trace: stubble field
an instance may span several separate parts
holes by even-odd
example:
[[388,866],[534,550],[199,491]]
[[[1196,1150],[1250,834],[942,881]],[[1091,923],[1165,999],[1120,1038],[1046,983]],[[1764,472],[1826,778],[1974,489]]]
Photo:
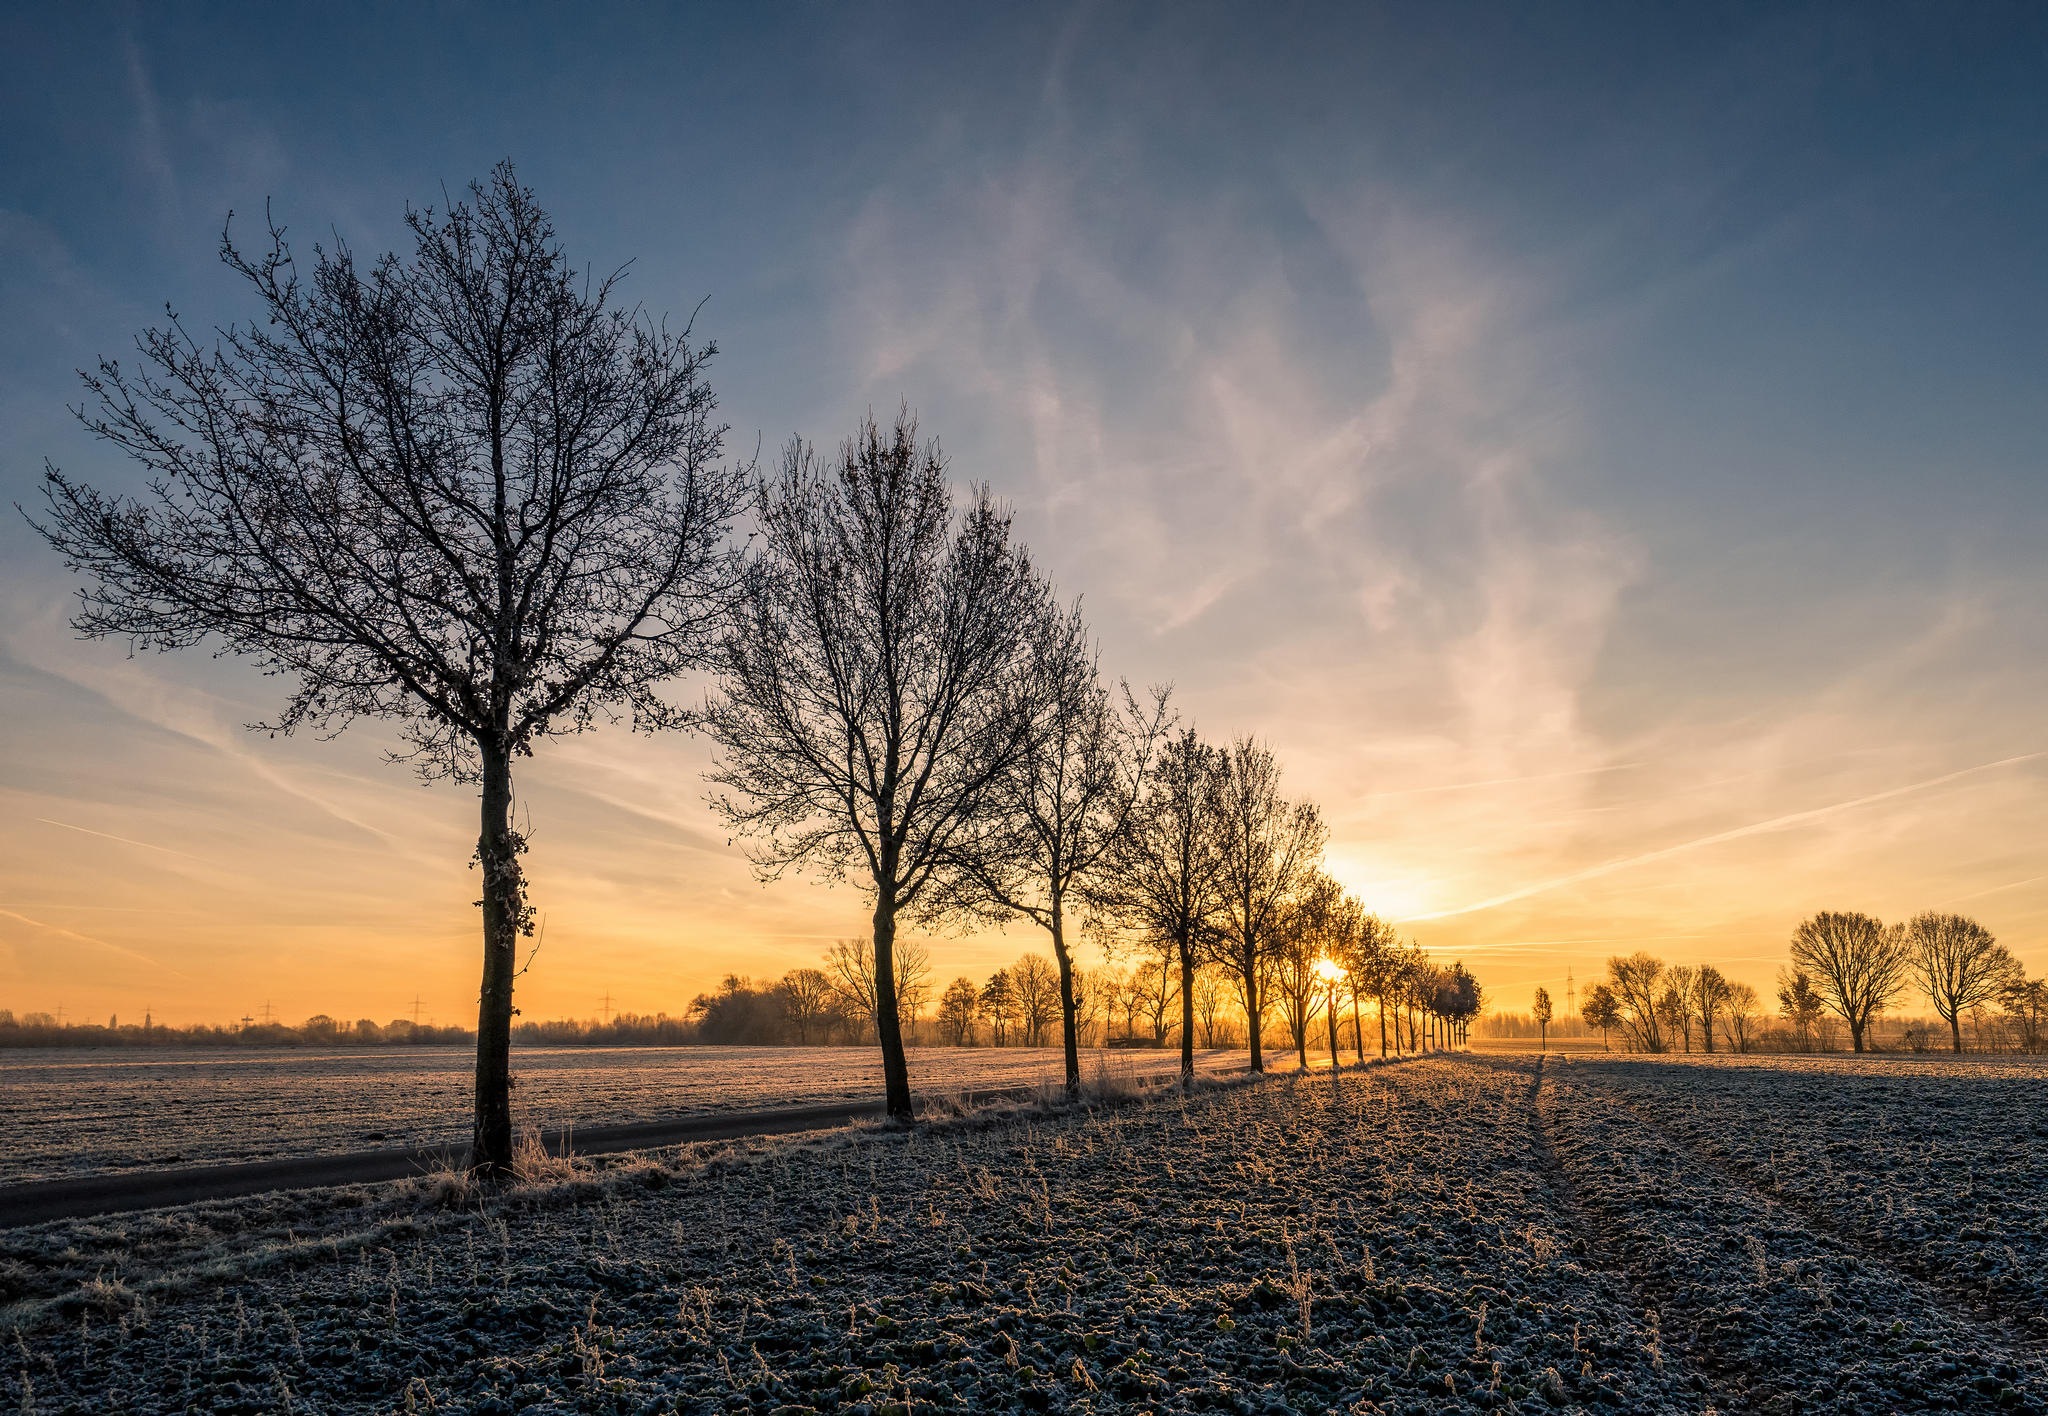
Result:
[[53,1300],[12,1310],[19,1329],[0,1400],[48,1411],[824,1412],[1023,1411],[1440,1412],[1444,1411],[1833,1412],[2048,1410],[2039,1271],[2047,1257],[2040,1161],[2048,1067],[1449,1056],[1065,1112],[669,1152],[480,1199],[426,1185],[218,1206],[0,1235],[13,1282]]
[[[112,1171],[381,1149],[467,1144],[472,1098],[474,1050],[451,1047],[176,1051],[25,1049],[0,1055],[0,1184]],[[731,1047],[515,1048],[515,1110],[520,1123],[549,1129],[870,1099],[883,1090],[878,1055],[871,1048]],[[916,1048],[909,1052],[914,1086],[926,1094],[1031,1086],[1063,1075],[1057,1049]],[[1090,1056],[1085,1063],[1139,1076],[1177,1067],[1177,1055],[1145,1050]],[[1197,1061],[1203,1069],[1242,1067],[1244,1052],[1203,1051]]]

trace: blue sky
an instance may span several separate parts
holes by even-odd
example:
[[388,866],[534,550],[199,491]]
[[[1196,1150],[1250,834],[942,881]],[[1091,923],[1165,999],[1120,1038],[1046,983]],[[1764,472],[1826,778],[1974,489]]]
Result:
[[[968,479],[993,482],[1064,589],[1085,594],[1114,671],[1179,683],[1182,708],[1207,732],[1264,734],[1333,818],[1339,875],[1430,945],[1468,957],[1507,1003],[1637,943],[1765,983],[1799,914],[1815,908],[1971,908],[2038,969],[2048,965],[2047,677],[2048,201],[2048,18],[2016,7],[913,6],[305,10],[15,5],[0,20],[0,495],[30,501],[44,458],[114,484],[132,475],[68,419],[78,369],[173,305],[192,324],[227,323],[250,308],[213,259],[225,213],[253,236],[267,199],[297,238],[383,249],[403,213],[513,157],[581,261],[633,264],[630,293],[719,340],[714,380],[738,450],[840,436],[863,411],[910,401]],[[64,572],[17,519],[1,526],[0,989],[23,1005],[215,1015],[253,988],[284,1007],[391,1015],[370,979],[400,968],[454,1016],[473,988],[467,801],[378,764],[375,733],[279,745],[239,733],[268,703],[262,681],[204,656],[134,662],[64,632]],[[702,809],[702,745],[595,735],[534,766],[535,873],[558,950],[532,981],[539,1010],[584,1012],[600,992],[672,1010],[725,969],[775,974],[860,924],[849,892],[753,885]],[[1019,931],[936,946],[942,972],[981,972],[1037,941]]]

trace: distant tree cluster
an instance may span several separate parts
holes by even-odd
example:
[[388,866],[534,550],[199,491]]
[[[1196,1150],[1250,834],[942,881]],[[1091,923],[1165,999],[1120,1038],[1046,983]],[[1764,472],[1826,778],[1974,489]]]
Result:
[[[1383,1022],[1444,1041],[1463,1035],[1480,997],[1468,974],[1422,967],[1320,872],[1327,830],[1313,803],[1281,796],[1275,755],[1248,737],[1215,749],[1176,729],[1168,690],[1105,680],[1078,601],[1063,601],[1013,534],[1011,514],[984,484],[956,491],[945,456],[905,409],[886,427],[869,417],[829,453],[795,437],[769,472],[728,456],[707,375],[715,349],[619,300],[622,270],[594,278],[570,260],[534,196],[505,163],[444,210],[409,210],[410,250],[361,263],[344,243],[298,258],[274,222],[253,251],[222,233],[221,259],[254,297],[254,319],[197,337],[177,319],[142,334],[134,367],[104,360],[88,378],[84,422],[150,474],[144,496],[113,496],[48,468],[40,532],[84,578],[76,629],[153,650],[214,644],[291,683],[272,733],[382,719],[397,725],[405,763],[478,789],[482,945],[471,1157],[483,1171],[505,1173],[513,1150],[508,1062],[523,941],[534,933],[513,767],[552,738],[611,720],[644,729],[701,729],[716,747],[712,804],[768,881],[794,870],[858,885],[872,909],[868,938],[765,989],[730,978],[685,1020],[702,1039],[871,1032],[880,1049],[889,1115],[913,1114],[904,1042],[929,1000],[903,928],[1020,921],[1044,932],[1051,964],[936,999],[941,1025],[1047,1040],[1056,1024],[1073,1092],[1085,1017],[1113,1012],[1109,989],[1091,991],[1073,957],[1075,920],[1097,923],[1112,946],[1168,960],[1120,1003],[1161,1038],[1175,998],[1187,1071],[1199,1012],[1212,1035],[1219,1003],[1196,979],[1205,966],[1230,979],[1257,1069],[1266,1020],[1276,1009],[1301,1052],[1319,1008],[1334,1029],[1338,987],[1315,964],[1336,959],[1353,1008],[1370,995]],[[693,670],[716,680],[702,704],[680,706],[674,684]]]
[[238,1025],[166,1025],[153,1022],[146,1014],[143,1022],[122,1024],[116,1016],[103,1023],[60,1021],[48,1012],[27,1012],[18,1017],[10,1010],[0,1009],[0,1047],[270,1047],[435,1045],[468,1044],[476,1037],[469,1029],[398,1019],[382,1024],[366,1018],[351,1022],[317,1014],[296,1026],[273,1022]]
[[[1608,960],[1607,977],[1587,990],[1581,1014],[1587,1024],[1638,1052],[1715,1051],[1717,1039],[1730,1050],[1831,1051],[1844,1029],[1853,1051],[1875,1050],[1877,1021],[1916,991],[1931,1004],[1955,1053],[1964,1052],[1966,1020],[1980,1049],[2048,1050],[2048,981],[2027,978],[2017,960],[1980,923],[1961,915],[1928,911],[1895,925],[1856,912],[1821,912],[1800,922],[1792,935],[1790,964],[1779,972],[1775,1011],[1783,1026],[1769,1031],[1762,1026],[1763,1002],[1751,986],[1727,980],[1714,965],[1674,966],[1644,952]],[[1898,1041],[1916,1050],[1929,1050],[1932,1039],[1926,1026],[1907,1022],[1898,1028]]]

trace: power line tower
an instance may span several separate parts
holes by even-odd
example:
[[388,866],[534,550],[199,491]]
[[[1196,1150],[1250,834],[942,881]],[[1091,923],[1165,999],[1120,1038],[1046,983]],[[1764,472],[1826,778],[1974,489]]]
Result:
[[412,1003],[412,1018],[415,1028],[419,1025],[421,1011],[423,1006],[421,997],[417,993]]
[[274,1022],[275,1011],[270,1001],[266,1000],[262,1006],[261,1021],[267,1026]]
[[1565,999],[1564,1021],[1569,1026],[1575,1022],[1577,1014],[1576,991],[1572,973],[1568,965]]
[[254,1018],[249,1014],[245,1012],[240,1021],[243,1029],[246,1030],[254,1022]]
[[55,1011],[54,1017],[57,1025],[61,1027],[63,1025],[66,1014],[66,1010],[64,1006],[60,1001]]
[[604,1021],[608,1025],[610,1013],[614,1002],[612,995],[610,995],[608,991],[600,1003],[604,1011]]

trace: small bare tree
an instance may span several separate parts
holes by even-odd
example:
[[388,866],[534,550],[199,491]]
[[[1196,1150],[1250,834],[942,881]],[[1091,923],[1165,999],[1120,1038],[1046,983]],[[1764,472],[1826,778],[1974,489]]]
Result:
[[1827,1005],[1820,991],[1815,987],[1811,976],[1802,970],[1781,970],[1778,979],[1779,1013],[1792,1024],[1795,1041],[1799,1051],[1811,1051],[1815,1045],[1816,1033]]
[[1387,1008],[1389,1000],[1398,993],[1399,981],[1405,958],[1398,935],[1392,926],[1375,915],[1368,915],[1361,920],[1349,966],[1356,1009],[1356,995],[1361,992],[1375,1000],[1380,1038],[1380,1055],[1384,1058],[1388,1052]]
[[1588,1025],[1598,1028],[1602,1034],[1604,1051],[1609,1048],[1609,1033],[1623,1025],[1621,1006],[1612,988],[1607,983],[1595,983],[1586,989],[1581,1007],[1581,1016]]
[[1903,927],[1887,927],[1875,918],[1859,912],[1821,912],[1798,924],[1790,947],[1794,966],[1810,974],[1826,1004],[1843,1018],[1851,1033],[1853,1051],[1864,1052],[1866,1031],[1873,1015],[1894,1003],[1907,987],[1914,957]]
[[1327,986],[1315,971],[1318,960],[1341,953],[1341,931],[1345,896],[1341,886],[1320,869],[1309,872],[1282,913],[1271,954],[1272,993],[1276,997],[1297,1053],[1299,1066],[1306,1071],[1306,1042],[1316,1012],[1327,1005]]
[[1553,1003],[1547,988],[1539,985],[1535,990],[1532,1006],[1532,1017],[1539,1027],[1539,1050],[1547,1050],[1547,1027],[1553,1016]]
[[814,968],[800,968],[787,972],[778,987],[785,1015],[797,1032],[798,1042],[806,1046],[810,1043],[812,1030],[823,1022],[831,1012],[834,999],[833,981],[821,970]]
[[1219,790],[1221,853],[1219,891],[1223,900],[1220,930],[1211,936],[1212,955],[1231,970],[1247,1020],[1251,1072],[1263,1072],[1262,1033],[1266,990],[1287,904],[1307,876],[1319,866],[1328,831],[1314,804],[1288,801],[1279,794],[1280,767],[1272,751],[1248,738],[1239,738],[1224,755]]
[[1172,1030],[1172,1019],[1179,1001],[1179,976],[1171,949],[1161,949],[1155,943],[1149,955],[1134,968],[1132,976],[1133,989],[1141,996],[1140,1010],[1146,1021],[1154,1044],[1162,1047]]
[[1667,1032],[1668,1040],[1675,1042],[1687,1052],[1691,1051],[1691,1024],[1694,1016],[1693,993],[1697,970],[1690,966],[1669,966],[1665,974],[1663,987],[1658,997],[1658,1010]]
[[[1206,1049],[1214,1049],[1222,1045],[1227,1018],[1229,987],[1223,966],[1206,962],[1195,973],[1195,1016],[1199,1019],[1202,1046]],[[1183,1043],[1183,1079],[1192,1075],[1193,1063],[1189,1048]]]
[[1700,1021],[1703,1051],[1713,1053],[1715,1025],[1728,1005],[1731,995],[1729,982],[1714,965],[1699,965],[1691,973],[1686,991],[1689,1002],[1689,1014]]
[[[1222,752],[1203,744],[1190,728],[1167,740],[1161,748],[1146,791],[1115,840],[1109,861],[1088,882],[1090,906],[1109,924],[1170,949],[1178,971],[1181,1008],[1181,1073],[1184,1086],[1193,1078],[1196,1012],[1203,1000],[1195,983],[1204,943],[1219,923],[1223,906],[1220,890],[1222,852],[1220,799]],[[1211,1007],[1204,1014],[1204,1046],[1214,1046],[1216,1015]]]
[[91,580],[74,623],[82,634],[167,650],[213,640],[296,685],[268,732],[341,729],[360,718],[395,720],[419,773],[480,786],[483,950],[471,1163],[495,1175],[511,1165],[509,1046],[517,940],[531,929],[511,765],[543,739],[620,715],[651,729],[684,721],[657,688],[707,659],[739,578],[724,533],[745,498],[746,470],[719,466],[724,432],[703,374],[713,351],[615,304],[620,272],[594,282],[570,263],[534,196],[504,163],[446,212],[409,211],[413,250],[360,268],[345,244],[299,266],[274,222],[262,252],[248,255],[222,234],[222,261],[254,291],[261,318],[204,346],[176,320],[141,337],[139,371],[106,361],[85,382],[98,408],[81,419],[153,473],[145,499],[111,497],[49,469],[42,534]]
[[1739,1053],[1748,1053],[1752,1044],[1761,1001],[1755,988],[1746,983],[1732,982],[1728,984],[1728,994],[1721,1013],[1725,1037],[1731,1049]]
[[706,724],[721,754],[711,775],[714,809],[751,841],[750,854],[763,880],[802,866],[834,880],[856,874],[872,903],[878,1030],[889,1116],[907,1122],[914,1112],[897,1006],[896,933],[900,917],[940,922],[956,911],[951,877],[968,864],[1039,714],[1030,692],[1028,634],[1046,611],[1047,594],[1010,532],[1010,518],[983,488],[957,518],[939,446],[920,442],[907,410],[886,434],[869,418],[827,465],[800,438],[788,445],[780,474],[759,486],[756,503],[762,553],[751,569],[738,625],[719,650],[720,692],[706,709]]
[[[824,955],[828,983],[843,1010],[879,1037],[881,1029],[881,1008],[885,997],[873,942],[868,937],[837,940]],[[925,987],[932,971],[928,949],[921,941],[910,939],[898,942],[893,957],[894,990],[892,1007],[900,1028],[911,996]]]
[[1977,922],[1961,915],[1927,912],[1915,917],[1905,929],[1914,971],[1940,1017],[1950,1025],[1954,1052],[1964,1051],[1959,1019],[1965,1013],[1999,999],[2020,969],[2008,950]]
[[971,980],[963,977],[954,979],[941,996],[938,1009],[938,1021],[941,1034],[952,1047],[973,1046],[975,1042],[975,1023],[980,1007],[980,995]]
[[999,1048],[1007,1044],[1013,1026],[1022,1018],[1018,998],[1009,970],[998,970],[983,987],[980,997],[981,1013],[990,1023],[993,1045]]
[[1010,969],[1010,978],[1016,994],[1028,1045],[1034,1047],[1042,1046],[1051,1023],[1061,1016],[1061,995],[1059,975],[1054,966],[1040,954],[1026,952]]

